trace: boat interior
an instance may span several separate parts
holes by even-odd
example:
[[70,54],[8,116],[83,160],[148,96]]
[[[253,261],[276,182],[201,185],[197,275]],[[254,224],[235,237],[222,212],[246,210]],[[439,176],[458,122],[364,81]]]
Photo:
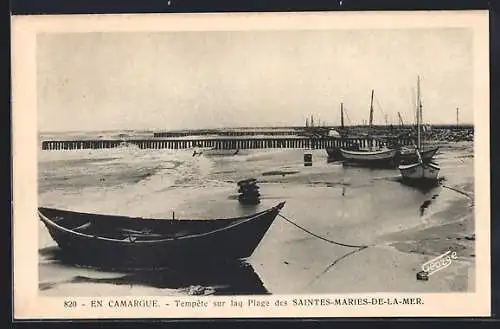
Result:
[[250,218],[265,214],[268,210],[248,216],[234,218],[205,220],[173,219],[154,219],[140,218],[82,213],[42,207],[38,209],[40,218],[45,222],[51,222],[68,230],[82,234],[122,240],[130,240],[137,241],[165,239],[205,233],[220,229],[236,223],[244,221]]

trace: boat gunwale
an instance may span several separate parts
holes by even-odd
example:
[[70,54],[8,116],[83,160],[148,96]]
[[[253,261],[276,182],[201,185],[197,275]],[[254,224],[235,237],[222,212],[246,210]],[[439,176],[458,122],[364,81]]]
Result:
[[[437,147],[433,147],[428,149],[424,149],[424,150],[420,152],[422,156],[432,154],[433,157],[436,154],[440,147],[438,145]],[[412,156],[416,155],[416,149],[410,149],[406,150],[400,150],[400,155],[404,157],[405,156]]]
[[395,156],[397,151],[396,149],[392,149],[376,151],[352,151],[340,148],[342,149],[339,150],[343,153],[349,154],[352,155],[376,155],[391,154],[391,158]]
[[[42,221],[52,227],[73,235],[94,240],[98,240],[112,242],[129,245],[138,244],[154,244],[182,240],[192,239],[212,235],[235,227],[246,223],[271,212],[275,211],[279,212],[285,204],[284,201],[271,208],[257,213],[253,215],[240,217],[221,219],[219,220],[229,220],[233,219],[235,223],[232,223],[227,226],[206,232],[202,233],[185,235],[185,236],[165,238],[166,239],[146,240],[130,240],[108,238],[95,235],[91,235],[82,233],[69,229],[57,224],[38,210],[38,213]],[[93,214],[84,213],[91,216]]]
[[400,170],[405,170],[410,169],[414,167],[421,166],[426,166],[430,167],[434,169],[440,170],[440,166],[438,164],[430,162],[428,163],[424,163],[416,162],[418,163],[414,163],[405,165],[399,165],[398,168]]
[[[153,221],[155,222],[167,220],[171,220],[172,219],[162,218],[134,217],[121,215],[107,214],[102,214],[83,212],[74,211],[55,208],[45,207],[38,207],[38,211],[42,209],[77,215],[93,216],[106,217],[111,217],[118,220],[129,221],[135,221],[139,220],[144,221]],[[274,208],[279,207],[280,204],[253,214],[236,217],[230,217],[215,219],[219,221],[232,220],[238,220],[256,216],[257,215],[262,214],[273,209]],[[204,219],[200,218],[196,219],[179,219],[174,220],[183,221],[188,221],[192,222],[201,221],[208,221],[212,219]],[[286,202],[282,202],[283,204]]]

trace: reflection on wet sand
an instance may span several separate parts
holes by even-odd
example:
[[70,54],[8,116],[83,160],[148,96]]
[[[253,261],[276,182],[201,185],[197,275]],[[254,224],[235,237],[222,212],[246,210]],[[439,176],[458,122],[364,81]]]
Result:
[[[70,277],[63,283],[103,284],[123,286],[143,286],[161,289],[174,289],[189,295],[258,295],[269,294],[259,276],[254,270],[251,264],[244,261],[233,261],[229,262],[185,264],[174,264],[169,267],[159,268],[128,270],[97,268],[85,268],[93,274],[89,275],[80,274]],[[67,258],[63,258],[59,248],[55,247],[49,247],[39,250],[40,255],[53,263],[58,263],[65,268],[81,266],[70,262]],[[46,282],[40,285],[40,290],[47,290],[62,282],[50,284]],[[117,276],[99,275],[101,270],[117,274]]]

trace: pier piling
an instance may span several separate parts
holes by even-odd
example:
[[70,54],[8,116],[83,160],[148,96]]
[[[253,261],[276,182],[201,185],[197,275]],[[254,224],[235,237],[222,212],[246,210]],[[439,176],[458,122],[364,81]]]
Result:
[[[352,147],[356,145],[361,147],[376,146],[380,146],[382,142],[376,139],[364,138],[348,138],[316,137],[312,138],[300,136],[291,137],[271,136],[263,138],[247,137],[229,137],[231,138],[187,139],[170,138],[160,139],[112,140],[48,140],[40,142],[42,150],[73,150],[113,148],[121,147],[124,142],[129,145],[134,145],[141,149],[188,149],[195,147],[226,149],[253,149],[276,148],[307,148],[316,149]],[[414,143],[413,139],[405,137],[391,141],[399,145],[410,145]]]

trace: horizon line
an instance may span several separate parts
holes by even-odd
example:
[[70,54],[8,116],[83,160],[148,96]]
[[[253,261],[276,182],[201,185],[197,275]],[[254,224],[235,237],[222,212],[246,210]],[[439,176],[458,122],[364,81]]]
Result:
[[[325,125],[309,127],[302,125],[291,125],[275,126],[269,125],[271,126],[239,126],[217,127],[193,128],[178,128],[174,129],[162,128],[131,128],[99,129],[79,130],[75,129],[67,130],[54,130],[38,131],[39,134],[60,133],[86,133],[109,132],[122,132],[126,131],[143,132],[162,132],[195,131],[214,130],[235,129],[289,129],[312,128],[340,128],[340,125]],[[455,124],[457,123],[430,123],[425,125],[438,126],[461,127],[474,126],[473,123],[464,123]],[[401,124],[374,124],[373,127],[394,127],[401,128]],[[359,124],[355,125],[344,125],[344,127],[363,127],[370,128],[368,125]],[[404,124],[403,127],[407,127],[416,126],[413,122],[412,124]]]

